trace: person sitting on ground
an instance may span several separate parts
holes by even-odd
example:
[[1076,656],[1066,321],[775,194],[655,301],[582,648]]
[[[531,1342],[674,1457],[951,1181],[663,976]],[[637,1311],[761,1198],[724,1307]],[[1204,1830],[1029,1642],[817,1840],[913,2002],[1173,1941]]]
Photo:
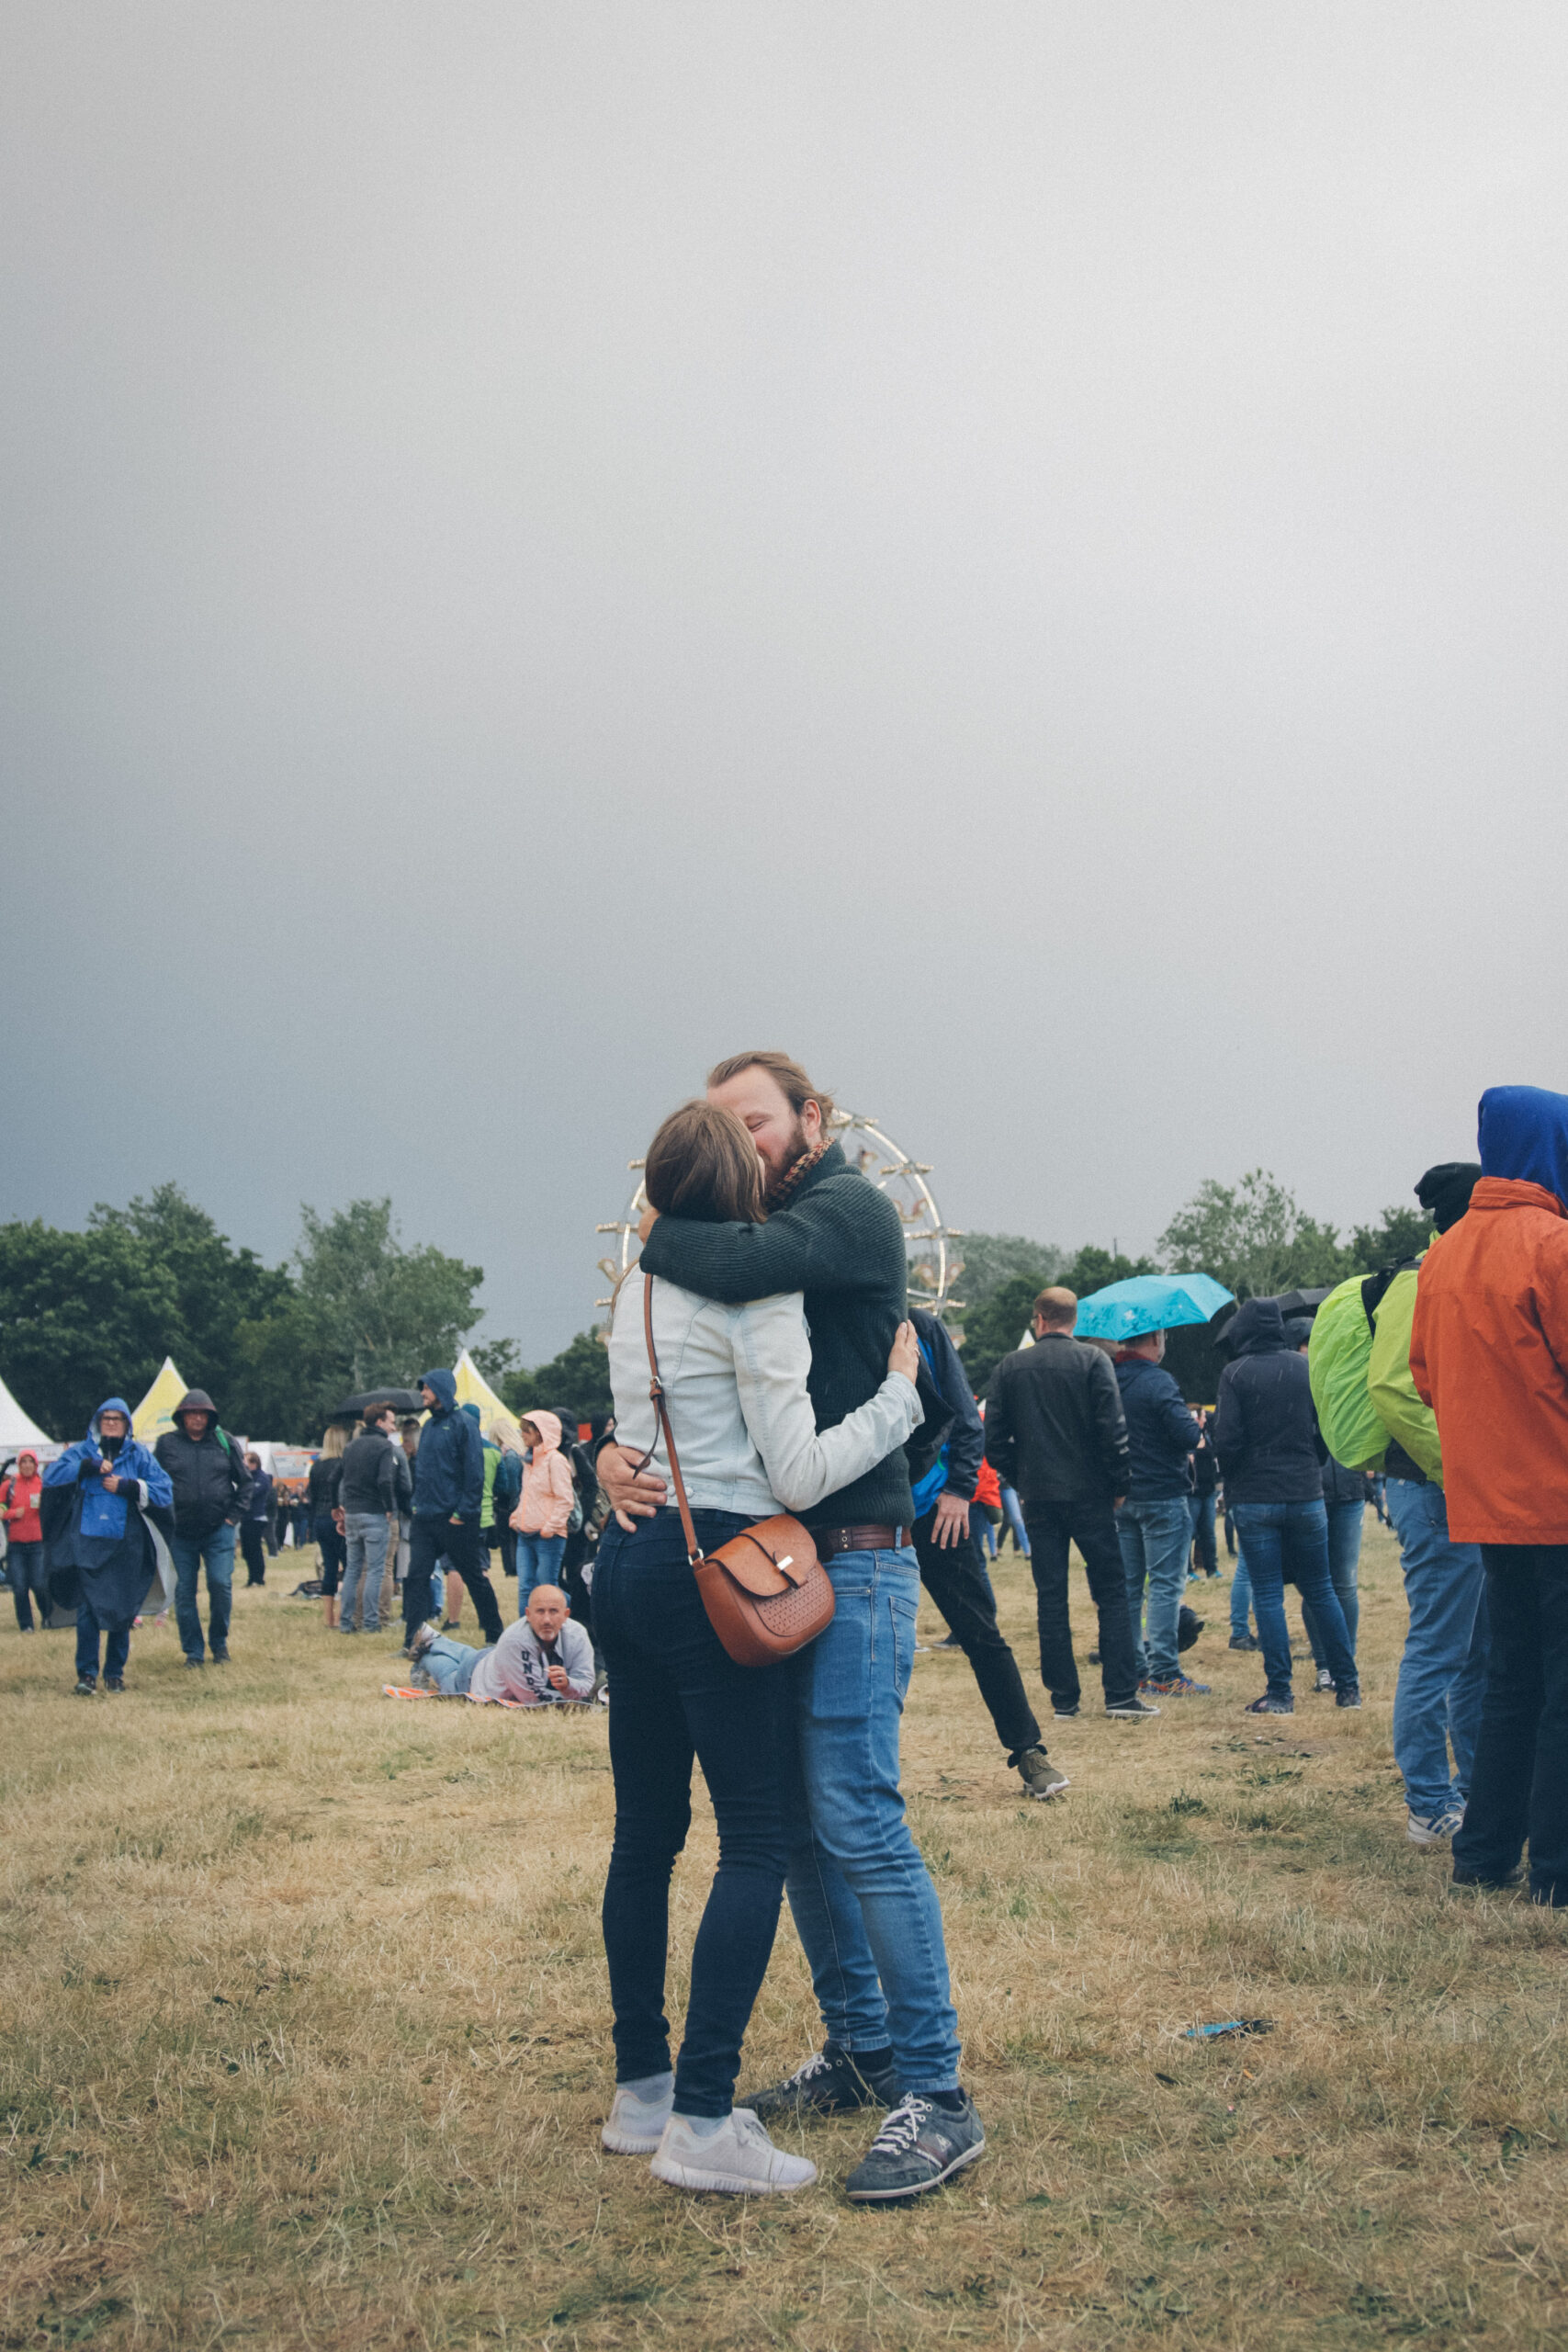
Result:
[[432,1626],[423,1627],[414,1638],[415,1679],[448,1696],[464,1694],[476,1699],[505,1699],[526,1704],[588,1704],[593,1696],[594,1670],[592,1645],[585,1631],[569,1617],[566,1595],[558,1586],[536,1585],[529,1596],[526,1615],[507,1627],[496,1644],[480,1649],[457,1641]]

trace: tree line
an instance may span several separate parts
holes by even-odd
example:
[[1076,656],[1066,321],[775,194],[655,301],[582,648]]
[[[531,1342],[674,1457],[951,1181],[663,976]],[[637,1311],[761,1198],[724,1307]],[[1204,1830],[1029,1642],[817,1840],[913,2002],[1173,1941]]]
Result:
[[[525,1368],[511,1340],[476,1343],[483,1270],[431,1246],[404,1243],[389,1200],[358,1200],[326,1216],[304,1206],[299,1241],[285,1265],[267,1268],[251,1249],[234,1247],[209,1215],[171,1181],[123,1208],[97,1205],[80,1232],[22,1220],[0,1225],[0,1374],[28,1413],[57,1438],[75,1436],[107,1394],[141,1396],[168,1353],[189,1382],[212,1393],[229,1426],[248,1435],[312,1442],[345,1395],[407,1383],[471,1343],[476,1363],[514,1413],[548,1406],[581,1420],[611,1408],[607,1358],[595,1330],[581,1331],[548,1363]],[[1081,1295],[1132,1274],[1200,1268],[1244,1297],[1327,1283],[1397,1261],[1425,1245],[1428,1232],[1419,1211],[1393,1207],[1347,1238],[1303,1213],[1285,1186],[1259,1169],[1231,1188],[1208,1180],[1168,1224],[1153,1257],[1129,1258],[1090,1244],[1072,1253],[1019,1236],[970,1234],[964,1242],[964,1363],[980,1394],[998,1359],[1018,1345],[1037,1290],[1063,1281]],[[1171,1359],[1190,1394],[1209,1394],[1197,1333]]]

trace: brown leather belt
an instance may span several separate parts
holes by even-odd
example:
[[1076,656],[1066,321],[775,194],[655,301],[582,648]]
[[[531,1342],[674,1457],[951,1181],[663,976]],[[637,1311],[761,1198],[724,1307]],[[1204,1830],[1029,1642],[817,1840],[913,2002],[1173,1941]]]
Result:
[[895,1550],[902,1547],[907,1540],[907,1532],[898,1527],[886,1524],[859,1524],[810,1530],[819,1560],[825,1561],[840,1553]]

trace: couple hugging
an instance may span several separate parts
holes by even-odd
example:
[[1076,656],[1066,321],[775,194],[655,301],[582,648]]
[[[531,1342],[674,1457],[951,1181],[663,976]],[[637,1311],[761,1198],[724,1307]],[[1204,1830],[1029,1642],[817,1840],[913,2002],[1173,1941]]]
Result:
[[[618,1437],[597,1464],[616,1515],[600,1544],[593,1579],[594,1630],[608,1666],[616,1826],[603,1905],[618,2083],[603,2142],[615,2153],[649,2154],[658,2177],[691,2190],[788,2191],[815,2178],[815,2165],[773,2145],[762,2121],[884,2106],[890,2111],[846,2187],[852,2201],[901,2199],[937,2187],[985,2147],[979,2115],[958,2082],[959,2050],[939,1902],[906,1821],[899,1789],[899,1723],[913,1659],[919,1587],[906,1442],[921,1419],[900,1217],[825,1132],[833,1105],[788,1057],[774,1052],[739,1055],[712,1071],[705,1098],[672,1114],[649,1148],[643,1257],[619,1290],[608,1347]],[[734,1664],[710,1625],[689,1561],[649,1389],[643,1288],[651,1282],[653,1332],[674,1443],[704,1553],[782,1508],[805,1521],[835,1590],[829,1626],[794,1658],[759,1669]],[[741,2044],[768,1963],[785,1887],[821,2008],[827,2044],[786,2081],[734,2107]],[[720,1859],[694,1949],[684,2036],[672,2074],[665,2005],[669,1882],[689,1826],[693,1757],[701,1764],[716,1817]]]

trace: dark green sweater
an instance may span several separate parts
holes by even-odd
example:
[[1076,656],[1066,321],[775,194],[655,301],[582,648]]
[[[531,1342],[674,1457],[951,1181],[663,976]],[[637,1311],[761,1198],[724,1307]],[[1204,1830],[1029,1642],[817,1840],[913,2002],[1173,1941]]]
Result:
[[[834,1142],[801,1183],[790,1204],[761,1223],[711,1224],[660,1216],[643,1249],[644,1270],[708,1298],[730,1304],[802,1290],[813,1351],[808,1385],[818,1430],[835,1426],[875,1393],[884,1380],[895,1331],[907,1314],[906,1250],[901,1220],[893,1203],[848,1163],[840,1146]],[[803,1514],[808,1526],[885,1522],[909,1528],[914,1514],[906,1454],[901,1447],[870,1472]]]

